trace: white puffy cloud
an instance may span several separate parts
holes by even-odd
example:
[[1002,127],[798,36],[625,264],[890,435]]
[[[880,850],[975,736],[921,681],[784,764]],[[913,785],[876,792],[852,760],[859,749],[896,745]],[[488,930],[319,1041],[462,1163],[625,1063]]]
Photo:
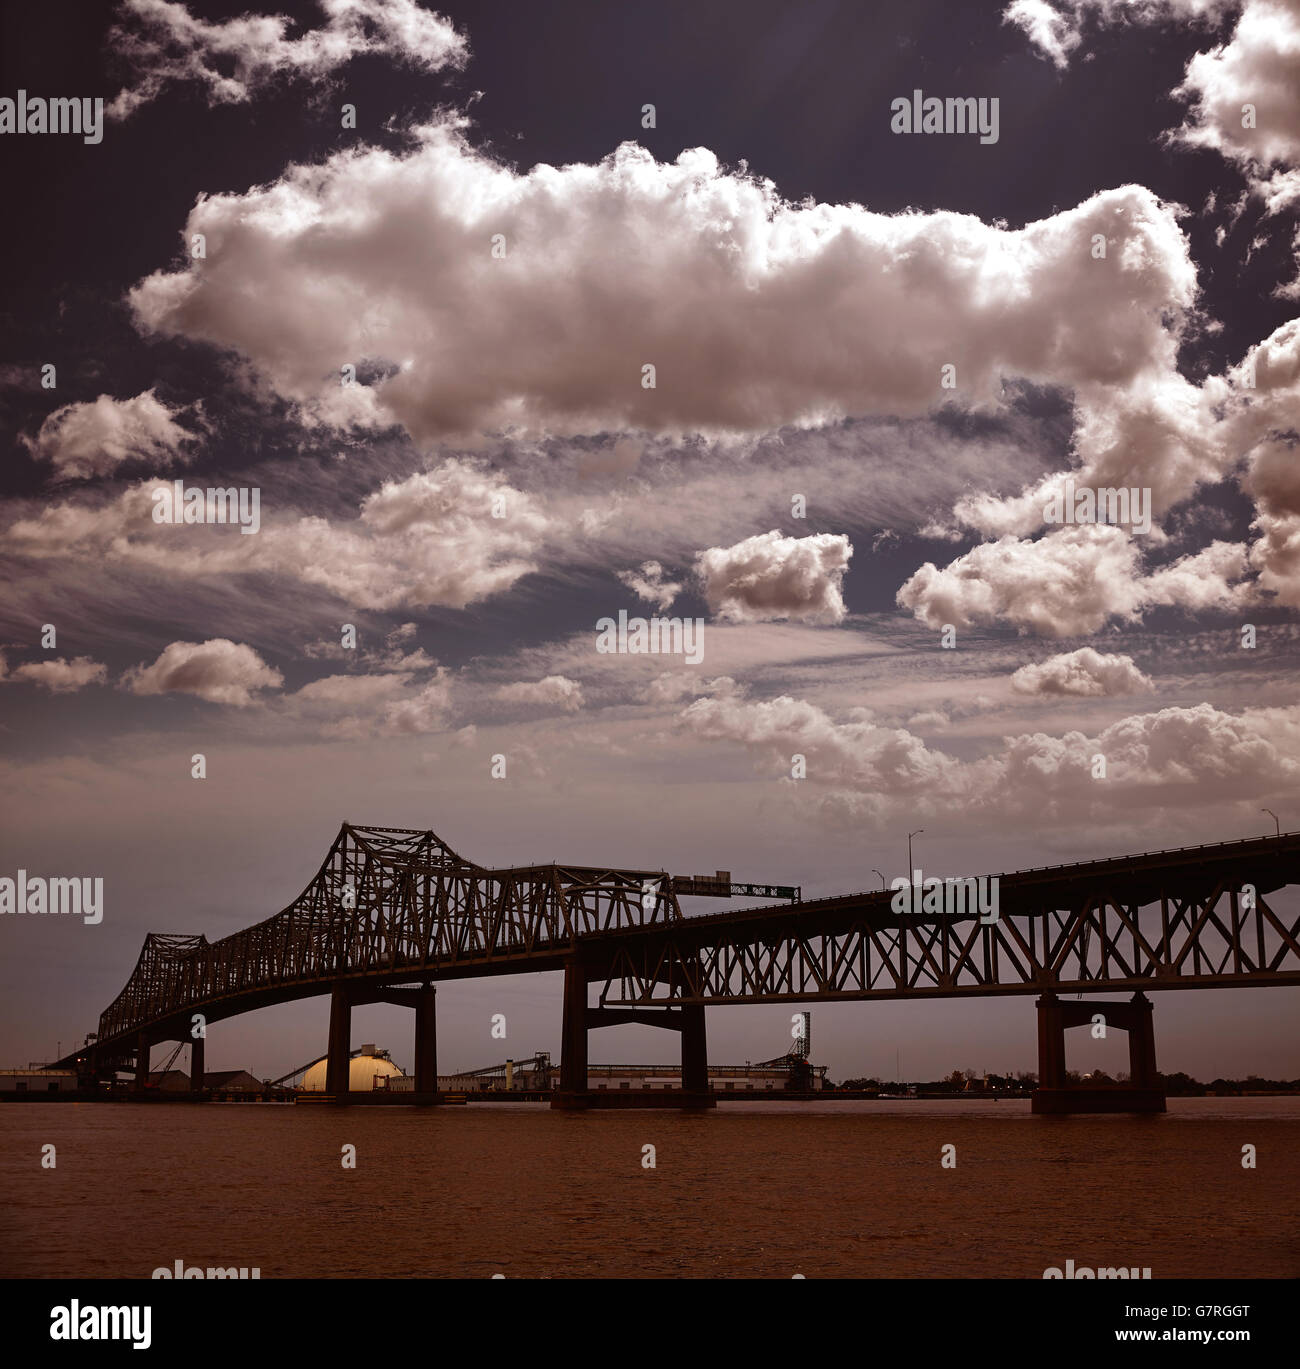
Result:
[[1122,529],[1095,523],[1065,528],[1032,542],[1008,536],[973,548],[941,570],[929,561],[915,572],[898,591],[897,602],[931,628],[1002,622],[1052,638],[1097,633],[1111,618],[1136,622],[1144,608],[1157,604],[1196,609],[1228,609],[1250,602],[1256,593],[1253,582],[1241,580],[1248,568],[1245,548],[1219,542],[1144,576],[1136,543]]
[[424,734],[444,730],[452,705],[452,679],[448,671],[439,667],[431,677],[416,679],[427,668],[423,664],[415,668],[368,674],[332,675],[313,680],[279,702],[276,709],[287,717],[311,723],[326,736],[352,739],[377,735]]
[[1072,652],[1057,654],[1043,661],[1029,664],[1015,671],[1011,677],[1011,685],[1017,692],[1030,695],[1074,695],[1088,697],[1116,696],[1149,692],[1154,688],[1152,680],[1137,667],[1129,655],[1102,653],[1090,647],[1084,647]]
[[[815,705],[785,696],[763,702],[699,699],[682,712],[680,725],[699,739],[738,743],[757,753],[773,777],[788,776],[792,754],[806,757],[806,779],[785,786],[795,799],[834,821],[894,820],[901,814],[1028,815],[1043,823],[1099,816],[1120,808],[1146,811],[1158,803],[1181,808],[1208,801],[1244,801],[1293,789],[1300,777],[1300,707],[1223,712],[1206,703],[1127,716],[1091,736],[1076,730],[1057,736],[1039,732],[1006,737],[996,753],[965,761],[931,748],[907,730],[878,727],[858,708],[839,721]],[[1094,779],[1094,757],[1106,758],[1106,784]]]
[[284,681],[281,673],[268,665],[252,647],[223,638],[214,638],[202,643],[176,641],[168,645],[152,665],[134,667],[124,674],[122,684],[137,696],[167,693],[189,693],[210,702],[245,707],[253,703],[255,691],[280,688]]
[[942,730],[947,728],[951,721],[947,713],[941,710],[929,710],[914,714],[907,719],[908,728],[920,728],[934,730]]
[[578,712],[583,706],[582,686],[577,682],[564,676],[552,675],[537,681],[511,683],[498,687],[496,697],[503,702],[536,706],[567,712]]
[[326,78],[359,54],[382,54],[404,64],[428,71],[463,66],[469,56],[465,40],[448,20],[410,0],[318,0],[327,22],[296,37],[288,37],[289,21],[282,16],[245,14],[229,20],[209,23],[191,14],[186,5],[168,0],[124,0],[108,42],[115,52],[133,67],[137,78],[107,107],[113,117],[125,117],[156,98],[169,84],[194,82],[204,87],[210,105],[245,102],[276,79],[291,77],[313,80]]
[[904,730],[881,727],[872,722],[868,709],[852,709],[846,722],[836,723],[818,706],[788,696],[752,703],[734,696],[700,698],[683,710],[680,721],[689,732],[704,740],[732,740],[781,758],[787,773],[792,753],[805,756],[808,775],[822,784],[845,784],[864,791],[878,790],[892,796],[920,793],[950,793],[961,787],[961,763],[943,753],[930,750],[921,739]]
[[[1300,4],[1295,0],[1245,0],[1229,42],[1196,55],[1189,61],[1183,84],[1176,93],[1191,103],[1189,116],[1176,138],[1187,145],[1208,147],[1258,174],[1275,165],[1294,166],[1300,159]],[[1253,118],[1244,109],[1251,105]]]
[[[184,231],[207,235],[207,260],[149,276],[130,293],[138,324],[147,331],[204,340],[242,353],[275,388],[316,418],[342,425],[399,421],[418,440],[478,433],[763,432],[786,424],[817,425],[845,415],[920,415],[950,400],[996,405],[1005,375],[1065,386],[1117,386],[1174,369],[1182,318],[1196,296],[1195,271],[1174,209],[1138,185],[1106,190],[1078,206],[1015,230],[949,212],[879,215],[854,204],[787,204],[769,181],[721,168],[712,152],[696,148],[667,164],[629,143],[595,165],[537,166],[522,174],[475,152],[456,124],[446,121],[414,130],[408,152],[354,148],[240,194],[206,195],[192,210]],[[378,380],[341,387],[339,366],[369,360]],[[941,366],[957,366],[958,391],[941,389]],[[1108,239],[1106,261],[1090,256],[1095,233]],[[491,237],[505,235],[507,256],[493,257]],[[645,364],[656,366],[655,388],[641,385]]]
[[1300,429],[1300,320],[1289,320],[1249,352],[1232,377],[1238,383],[1236,407],[1229,421],[1240,446],[1251,454],[1242,487],[1255,500],[1256,514],[1253,526],[1260,536],[1249,547],[1250,565],[1258,572],[1260,588],[1275,595],[1279,604],[1300,608],[1300,449],[1296,436]]
[[106,682],[107,666],[83,655],[70,661],[62,657],[20,665],[6,675],[3,660],[0,658],[0,679],[31,682],[54,693],[74,692],[86,686]]
[[675,703],[685,698],[706,694],[718,696],[742,694],[744,690],[731,676],[720,676],[705,680],[698,671],[683,670],[672,672],[662,672],[651,681],[643,691],[642,698],[647,703]]
[[774,530],[745,539],[731,547],[706,549],[697,556],[696,567],[710,611],[731,622],[756,622],[785,619],[810,622],[841,623],[846,611],[842,596],[842,583],[853,549],[846,535],[825,533],[791,538]]
[[34,458],[52,463],[56,478],[82,479],[111,474],[126,461],[149,462],[160,468],[189,459],[185,447],[196,439],[196,434],[175,422],[176,411],[159,401],[151,389],[129,399],[119,400],[103,393],[95,401],[71,403],[56,410],[45,419],[35,439],[24,439]]
[[643,563],[638,570],[617,571],[617,578],[641,599],[652,604],[661,612],[668,610],[683,587],[682,583],[666,580],[664,568],[659,562],[651,560]]
[[[990,536],[1027,535],[1044,526],[1044,510],[1054,495],[1065,493],[1067,483],[1075,489],[1139,491],[1148,515],[1156,519],[1192,495],[1199,487],[1221,481],[1240,460],[1241,452],[1233,440],[1234,430],[1222,420],[1222,406],[1233,398],[1230,385],[1217,376],[1197,387],[1175,373],[1151,372],[1118,389],[1089,385],[1075,391],[1074,469],[1051,472],[1016,496],[1002,497],[982,492],[962,497],[954,508],[955,521]],[[1155,523],[1153,541],[1164,537]]]

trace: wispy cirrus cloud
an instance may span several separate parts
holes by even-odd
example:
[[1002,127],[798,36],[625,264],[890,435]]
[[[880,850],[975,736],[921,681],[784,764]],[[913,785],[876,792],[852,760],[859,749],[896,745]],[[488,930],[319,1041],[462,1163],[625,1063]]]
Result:
[[245,14],[229,20],[209,22],[191,13],[187,5],[169,0],[123,0],[108,40],[114,53],[133,69],[134,79],[107,108],[112,117],[125,118],[156,99],[170,86],[189,83],[201,87],[211,105],[244,103],[276,81],[291,79],[321,81],[359,55],[381,54],[399,63],[428,71],[466,65],[469,45],[451,21],[411,0],[318,0],[326,24],[290,37],[290,21],[279,15]]

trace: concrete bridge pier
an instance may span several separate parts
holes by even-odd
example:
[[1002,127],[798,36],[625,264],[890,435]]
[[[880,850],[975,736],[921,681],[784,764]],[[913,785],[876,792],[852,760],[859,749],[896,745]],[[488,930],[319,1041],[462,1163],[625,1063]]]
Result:
[[[1063,1002],[1050,991],[1037,999],[1039,1040],[1039,1083],[1031,1099],[1033,1113],[1056,1114],[1118,1112],[1165,1112],[1165,1092],[1156,1066],[1152,1003],[1143,992],[1135,993],[1131,1001],[1085,1001]],[[1065,1031],[1071,1027],[1090,1026],[1099,1015],[1108,1030],[1115,1027],[1128,1033],[1130,1063],[1129,1082],[1106,1085],[1068,1084],[1065,1065]]]
[[346,1096],[350,1088],[350,1070],[351,1000],[347,990],[339,985],[332,990],[326,1069],[326,1093],[335,1097]]
[[698,1098],[709,1093],[705,1007],[700,1003],[682,1006],[681,1039],[682,1093]]
[[432,985],[425,985],[416,992],[415,1010],[416,1016],[415,1051],[415,1091],[422,1095],[433,1095],[438,1089],[436,1011],[436,988]]
[[[551,1107],[560,1109],[672,1107],[698,1109],[717,1105],[709,1086],[704,1005],[698,1004],[644,1008],[593,1008],[588,1006],[588,969],[576,958],[566,963],[565,974],[560,1087],[552,1097]],[[681,1033],[682,1084],[678,1089],[595,1091],[588,1087],[588,1033],[591,1029],[635,1022]]]
[[566,962],[563,995],[560,1087],[552,1099],[552,1108],[576,1110],[590,1106],[588,1083],[588,1028],[587,977],[584,966],[576,957]]
[[190,1092],[202,1092],[204,1087],[205,1069],[205,1038],[201,1035],[190,1039],[191,1052],[190,1065]]
[[[415,1015],[414,1090],[393,1096],[393,1101],[421,1105],[439,1104],[436,1014],[436,987],[428,983],[414,987],[368,987],[364,985],[336,985],[332,991],[326,1070],[325,1094],[340,1103],[350,1102],[351,1050],[351,1016],[353,1007],[381,1002],[414,1009]],[[371,1097],[364,1101],[379,1101]]]
[[147,1088],[150,1070],[150,1063],[151,1043],[147,1035],[143,1031],[138,1034],[137,1040],[134,1090],[143,1092]]

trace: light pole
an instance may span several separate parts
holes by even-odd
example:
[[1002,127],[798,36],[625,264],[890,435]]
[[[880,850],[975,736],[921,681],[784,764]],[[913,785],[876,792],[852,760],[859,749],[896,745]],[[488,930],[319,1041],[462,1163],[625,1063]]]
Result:
[[909,887],[912,883],[913,879],[912,846],[912,838],[916,835],[923,834],[925,829],[918,829],[908,834],[908,879]]
[[[872,872],[876,874],[880,878],[882,885],[882,890],[886,890],[887,886],[883,873],[873,867]],[[910,876],[909,881],[910,883]]]
[[1280,823],[1275,813],[1271,809],[1265,808],[1260,809],[1274,818],[1276,831],[1276,835],[1280,836]]

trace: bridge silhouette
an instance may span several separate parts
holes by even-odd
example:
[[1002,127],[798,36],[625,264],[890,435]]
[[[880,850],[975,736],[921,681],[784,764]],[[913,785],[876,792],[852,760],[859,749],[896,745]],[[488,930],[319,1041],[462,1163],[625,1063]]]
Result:
[[[432,831],[343,825],[314,879],[288,907],[264,921],[211,943],[202,935],[149,934],[125,988],[100,1017],[98,1032],[57,1064],[98,1080],[133,1069],[137,1089],[147,1084],[151,1047],[166,1040],[191,1043],[191,1087],[201,1090],[205,1040],[194,1029],[265,1006],[330,993],[326,1094],[347,1102],[352,1007],[378,1001],[409,1006],[416,1014],[413,1102],[437,1102],[436,985],[441,979],[564,970],[561,1078],[552,1106],[709,1106],[704,1007],[708,1005],[1035,994],[1038,998],[1039,1074],[1035,1111],[1162,1110],[1165,1100],[1156,1068],[1150,990],[1300,985],[1300,916],[1274,907],[1276,893],[1300,882],[1300,832],[1000,874],[998,918],[981,920],[976,910],[928,914],[895,911],[893,892],[880,890],[802,901],[799,890],[768,885],[788,901],[685,918],[678,898],[765,888],[649,870],[552,864],[492,869],[463,859]],[[670,1029],[681,1035],[682,1089],[599,1095],[587,1088],[588,1031],[628,1022]],[[1064,1032],[1097,1018],[1129,1035],[1131,1079],[1124,1088],[1090,1091],[1066,1085]],[[1062,1003],[1061,994],[1131,991],[1129,1000]],[[593,1006],[590,984],[603,984]]]

